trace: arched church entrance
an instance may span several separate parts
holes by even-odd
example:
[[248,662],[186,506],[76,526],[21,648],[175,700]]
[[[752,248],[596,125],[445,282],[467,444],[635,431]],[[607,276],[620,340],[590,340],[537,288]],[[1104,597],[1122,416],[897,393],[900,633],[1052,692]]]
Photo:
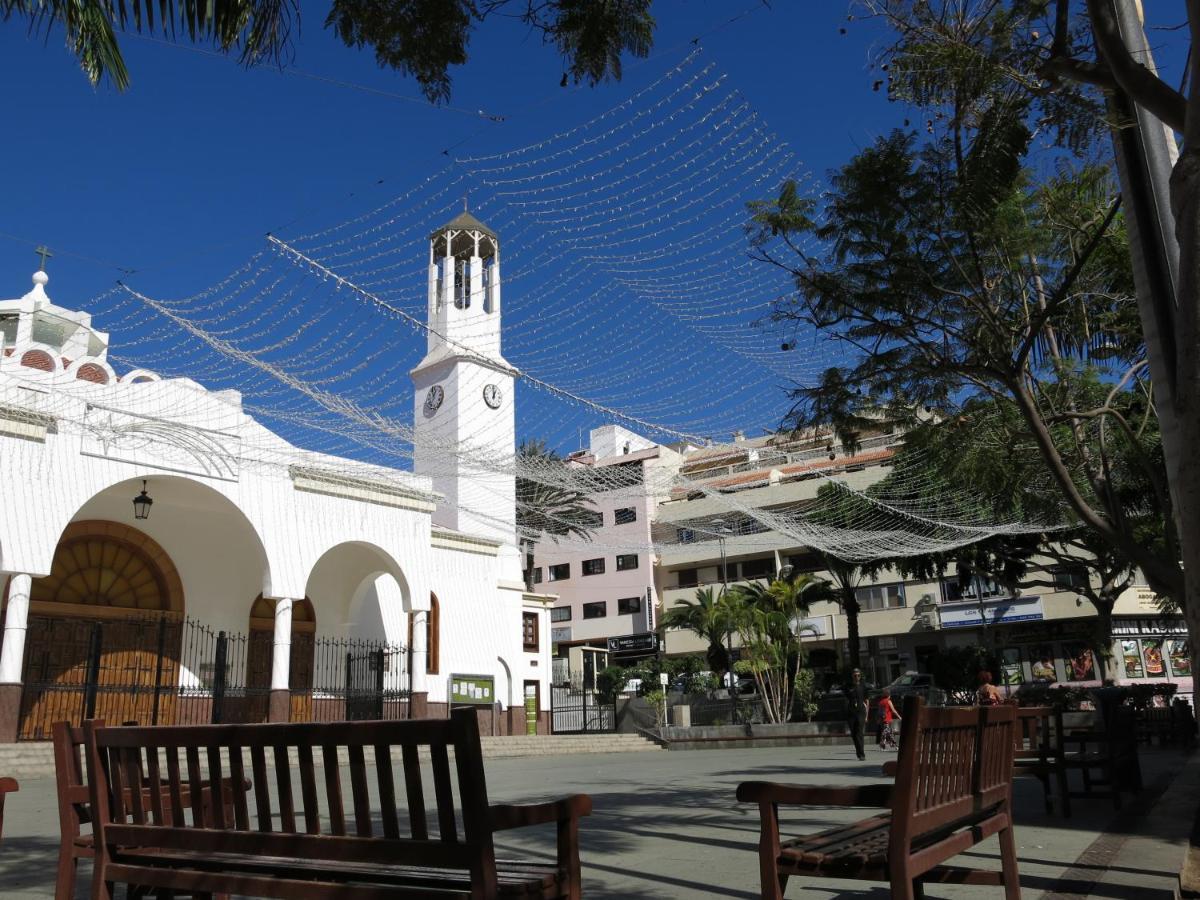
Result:
[[48,739],[52,722],[62,720],[77,722],[90,715],[112,721],[173,722],[185,603],[182,582],[169,556],[153,539],[135,528],[111,521],[87,520],[70,524],[64,532],[54,556],[50,574],[32,581],[22,680],[24,684],[19,733],[21,739]]
[[[306,722],[312,719],[312,704],[316,622],[314,606],[308,597],[293,603],[289,671],[290,707],[290,722]],[[252,604],[249,621],[249,641],[246,666],[246,681],[248,702],[254,704],[253,714],[259,716],[253,721],[267,721],[268,714],[274,634],[275,601],[266,599],[260,593]]]

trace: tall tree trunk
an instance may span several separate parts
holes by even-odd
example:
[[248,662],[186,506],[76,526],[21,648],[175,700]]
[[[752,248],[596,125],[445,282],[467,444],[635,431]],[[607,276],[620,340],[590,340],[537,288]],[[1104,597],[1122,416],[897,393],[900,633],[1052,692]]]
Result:
[[843,591],[842,602],[842,608],[847,620],[848,648],[848,658],[851,671],[861,666],[859,627],[859,604],[854,589],[848,588]]

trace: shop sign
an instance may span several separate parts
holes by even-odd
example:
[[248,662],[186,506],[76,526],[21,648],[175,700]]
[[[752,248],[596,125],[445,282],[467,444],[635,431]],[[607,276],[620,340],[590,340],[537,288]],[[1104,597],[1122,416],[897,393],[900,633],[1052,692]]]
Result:
[[650,632],[645,632],[626,636],[610,637],[606,640],[609,652],[614,653],[653,652],[657,649],[657,640],[656,635]]
[[941,608],[941,621],[943,628],[974,627],[984,624],[983,614],[987,617],[986,624],[991,625],[1014,622],[1042,620],[1045,616],[1041,597],[1017,597],[998,600],[983,601],[982,608],[979,602],[974,600],[961,603],[944,603]]
[[1113,635],[1121,635],[1186,634],[1186,625],[1182,617],[1176,618],[1118,618],[1113,621]]
[[551,639],[552,643],[569,642],[572,638],[572,629],[569,627],[552,627],[551,632]]
[[451,688],[450,703],[455,704],[472,704],[491,705],[495,699],[494,688],[494,678],[490,675],[451,674],[450,678]]

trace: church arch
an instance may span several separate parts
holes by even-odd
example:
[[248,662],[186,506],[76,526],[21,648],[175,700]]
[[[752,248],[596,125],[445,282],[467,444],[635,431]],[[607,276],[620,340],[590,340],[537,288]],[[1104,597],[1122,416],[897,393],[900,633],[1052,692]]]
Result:
[[[277,600],[265,598],[260,593],[251,604],[248,623],[249,637],[246,660],[246,687],[253,709],[249,711],[249,721],[266,721],[268,715],[274,641],[274,619]],[[293,602],[291,624],[289,672],[290,706],[290,721],[309,721],[311,716],[316,624],[315,608],[308,597]]]

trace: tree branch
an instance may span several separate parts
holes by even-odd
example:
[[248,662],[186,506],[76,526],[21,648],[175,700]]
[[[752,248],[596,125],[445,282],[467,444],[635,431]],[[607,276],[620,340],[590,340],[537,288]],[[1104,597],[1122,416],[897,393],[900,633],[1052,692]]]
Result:
[[1113,0],[1085,0],[1092,21],[1099,54],[1117,83],[1132,100],[1178,132],[1185,131],[1187,102],[1183,95],[1161,79],[1143,64],[1133,58],[1121,34],[1113,6]]

